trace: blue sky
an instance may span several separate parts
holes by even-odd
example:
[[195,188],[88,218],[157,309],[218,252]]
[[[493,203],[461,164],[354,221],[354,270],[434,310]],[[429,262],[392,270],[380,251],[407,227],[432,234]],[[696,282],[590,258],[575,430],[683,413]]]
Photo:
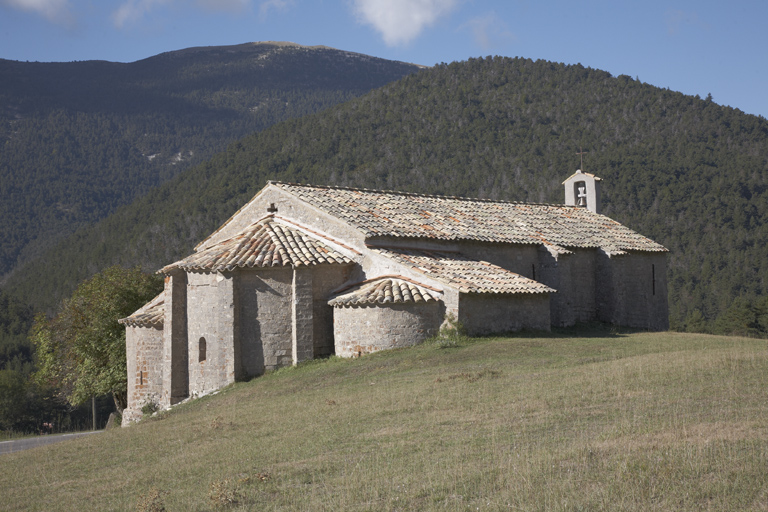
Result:
[[0,0],[0,58],[35,61],[103,60],[129,62],[165,52],[195,46],[227,45],[255,41],[290,41],[307,45],[323,45],[384,58],[428,65],[488,55],[503,55],[581,64],[617,75],[625,74],[657,86],[703,97],[711,93],[715,102],[768,118],[768,1],[764,0],[634,0],[569,1],[565,0],[87,0]]

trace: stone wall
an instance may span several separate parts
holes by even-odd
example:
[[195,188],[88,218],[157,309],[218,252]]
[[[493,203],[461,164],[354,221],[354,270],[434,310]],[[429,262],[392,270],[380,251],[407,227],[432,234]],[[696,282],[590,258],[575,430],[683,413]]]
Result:
[[313,269],[302,266],[293,269],[292,278],[291,325],[291,363],[296,364],[314,359],[313,284]]
[[464,326],[470,336],[482,335],[515,331],[526,329],[550,331],[550,317],[549,294],[467,294],[461,293],[459,301],[459,312],[458,319]]
[[529,245],[467,243],[459,244],[458,250],[467,256],[471,258],[491,263],[510,271],[531,279],[538,280],[540,271],[539,252],[537,246]]
[[245,377],[260,375],[265,371],[292,365],[292,288],[293,272],[291,268],[278,267],[259,269],[240,269],[237,274],[238,307],[240,328],[239,333],[239,343],[242,359],[243,373]]
[[191,396],[199,396],[221,388],[235,381],[241,366],[239,361],[240,351],[236,351],[237,327],[234,292],[234,281],[232,273],[196,273],[188,273],[187,300],[189,372],[189,388]]
[[163,338],[163,389],[160,403],[161,407],[166,408],[183,400],[189,396],[189,371],[187,337],[187,273],[177,270],[165,276],[164,291],[164,305],[165,303]]
[[606,253],[601,253],[598,258],[598,317],[600,321],[630,327],[653,330],[665,330],[669,329],[668,312],[668,302],[666,276],[666,265],[667,253],[632,252],[627,254],[609,257]]
[[[358,251],[365,247],[364,236],[361,232],[351,227],[337,218],[298,199],[291,194],[272,185],[265,188],[245,205],[230,219],[208,238],[199,245],[200,249],[208,247],[231,237],[260,219],[273,213],[277,216],[286,218],[300,226],[310,227],[314,231],[325,234],[347,246],[356,247]],[[333,247],[345,254],[350,255],[343,247],[337,247]],[[329,242],[333,246],[333,241],[323,238],[324,242]]]
[[342,357],[352,357],[387,349],[412,346],[437,333],[444,316],[444,307],[442,302],[431,302],[423,304],[407,303],[390,303],[367,306],[339,307],[334,308],[335,355]]
[[328,300],[333,292],[347,282],[354,269],[353,265],[320,265],[312,268],[313,276],[312,282],[313,290],[313,325],[314,347],[314,357],[325,357],[334,354],[334,343],[333,308],[328,305]]
[[542,261],[540,281],[558,291],[551,296],[550,311],[552,325],[559,326],[571,326],[577,323],[593,321],[597,318],[596,293],[596,249],[572,249],[572,253],[560,254],[556,259],[550,255],[548,251],[541,251],[540,256]]
[[149,403],[161,404],[163,388],[163,327],[146,327],[126,326],[127,376],[127,407],[124,411],[122,424],[126,425],[133,421],[141,420],[143,406]]

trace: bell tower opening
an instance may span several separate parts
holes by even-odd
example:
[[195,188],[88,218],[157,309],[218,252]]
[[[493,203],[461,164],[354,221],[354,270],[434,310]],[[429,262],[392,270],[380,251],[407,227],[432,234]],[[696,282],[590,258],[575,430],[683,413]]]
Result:
[[601,178],[589,173],[585,173],[579,170],[563,182],[565,190],[565,204],[571,206],[576,206],[583,207],[596,213],[600,213],[601,202],[600,191]]

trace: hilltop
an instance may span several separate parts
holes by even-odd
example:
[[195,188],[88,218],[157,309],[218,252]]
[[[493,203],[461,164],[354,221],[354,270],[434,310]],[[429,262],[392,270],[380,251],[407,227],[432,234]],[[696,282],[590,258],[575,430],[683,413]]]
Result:
[[704,99],[685,95],[598,70],[529,59],[494,57],[436,66],[319,113],[284,122],[230,145],[227,150],[164,184],[97,225],[84,229],[42,255],[39,261],[20,270],[9,282],[9,289],[39,308],[49,308],[91,273],[110,264],[141,265],[152,271],[191,253],[193,247],[252,197],[268,179],[534,202],[563,203],[562,181],[579,166],[579,148],[585,148],[584,169],[603,178],[603,211],[607,215],[669,248],[670,322],[675,329],[711,329],[723,322],[750,336],[768,330],[768,321],[759,320],[759,305],[768,285],[768,144],[768,121]]
[[211,158],[230,143],[286,119],[301,117],[355,97],[416,71],[420,67],[329,48],[272,42],[197,48],[168,52],[132,63],[93,61],[58,63],[20,62],[0,59],[0,251],[0,281],[21,264],[29,263],[61,238],[99,220],[184,171]]
[[380,353],[353,360],[329,359],[287,368],[188,403],[136,425],[69,442],[3,455],[0,485],[4,510],[162,510],[312,510],[623,510],[734,511],[763,510],[768,506],[765,474],[768,445],[768,410],[763,391],[768,385],[768,353],[763,342],[751,339],[670,333],[579,332],[468,340],[448,349],[434,343]]

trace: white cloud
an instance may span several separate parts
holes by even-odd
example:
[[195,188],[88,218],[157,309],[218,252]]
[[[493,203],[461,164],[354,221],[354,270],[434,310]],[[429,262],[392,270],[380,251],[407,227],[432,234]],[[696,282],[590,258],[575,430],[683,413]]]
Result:
[[270,11],[282,11],[288,8],[293,6],[294,2],[293,0],[265,0],[260,3],[259,10],[259,16],[262,21],[266,18]]
[[[132,0],[125,0],[111,16],[116,27],[123,28],[127,25],[141,21],[145,16],[158,7],[165,5],[174,4],[184,7],[195,8],[202,8],[211,11],[219,11],[233,13],[240,13],[248,9],[253,0]],[[292,2],[292,0],[267,0],[267,3],[280,5]]]
[[1,3],[10,7],[36,13],[55,23],[68,26],[74,24],[74,18],[70,11],[69,0],[0,0]]
[[121,5],[112,15],[113,22],[117,28],[122,28],[128,24],[136,22],[140,20],[149,12],[157,6],[169,3],[172,0],[129,0]]
[[503,43],[516,40],[516,36],[508,30],[507,25],[499,19],[495,13],[490,13],[483,16],[474,18],[470,20],[461,27],[469,30],[472,34],[477,45],[486,50],[499,46]]
[[405,45],[414,39],[427,27],[433,24],[439,18],[451,12],[458,5],[458,0],[353,0],[353,8],[360,22],[373,26],[382,36],[385,43],[389,46]]
[[197,0],[197,5],[211,11],[221,11],[235,13],[243,12],[250,4],[250,0]]

